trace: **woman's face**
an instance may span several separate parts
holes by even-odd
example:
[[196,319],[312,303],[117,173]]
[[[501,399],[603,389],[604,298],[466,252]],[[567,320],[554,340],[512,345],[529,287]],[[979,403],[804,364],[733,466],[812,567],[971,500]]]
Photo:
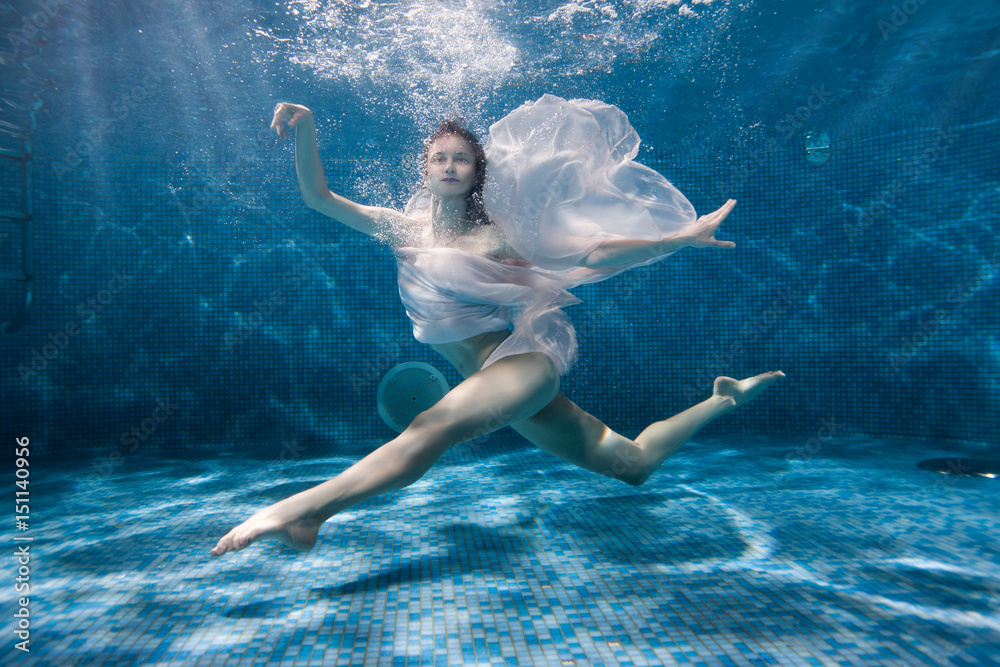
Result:
[[432,194],[440,198],[464,198],[472,189],[475,183],[476,169],[473,147],[469,142],[457,135],[445,135],[432,142],[427,153],[425,183]]

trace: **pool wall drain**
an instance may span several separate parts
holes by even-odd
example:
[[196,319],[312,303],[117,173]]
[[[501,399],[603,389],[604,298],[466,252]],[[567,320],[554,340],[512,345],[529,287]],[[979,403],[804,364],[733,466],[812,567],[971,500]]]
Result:
[[439,370],[428,364],[420,362],[405,362],[390,369],[382,379],[377,390],[377,401],[379,414],[388,426],[397,432],[402,432],[420,412],[428,409],[438,402],[450,389],[448,384]]
[[948,474],[974,476],[990,478],[997,478],[1000,474],[1000,460],[995,460],[953,457],[924,460],[917,464],[917,468],[933,472]]
[[815,166],[819,166],[825,164],[829,159],[831,154],[830,147],[830,139],[828,131],[821,129],[806,131],[803,136],[805,147],[805,154],[807,162]]

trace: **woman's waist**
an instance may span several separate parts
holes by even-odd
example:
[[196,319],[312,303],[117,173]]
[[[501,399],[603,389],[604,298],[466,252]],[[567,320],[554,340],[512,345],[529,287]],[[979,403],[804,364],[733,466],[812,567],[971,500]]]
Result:
[[477,334],[461,340],[449,342],[430,344],[431,348],[443,356],[466,378],[481,369],[483,364],[500,344],[511,335],[510,330],[506,329]]

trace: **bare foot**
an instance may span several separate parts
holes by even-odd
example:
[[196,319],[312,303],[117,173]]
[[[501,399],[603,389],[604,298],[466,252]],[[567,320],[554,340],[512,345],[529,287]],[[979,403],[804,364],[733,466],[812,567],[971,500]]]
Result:
[[319,527],[323,522],[308,516],[299,516],[295,509],[294,496],[260,511],[222,537],[210,553],[217,557],[231,551],[238,551],[261,539],[275,539],[286,545],[299,550],[309,550],[316,544]]
[[729,377],[721,376],[714,380],[713,394],[733,399],[733,408],[753,399],[765,389],[785,375],[782,371],[770,371],[739,381]]

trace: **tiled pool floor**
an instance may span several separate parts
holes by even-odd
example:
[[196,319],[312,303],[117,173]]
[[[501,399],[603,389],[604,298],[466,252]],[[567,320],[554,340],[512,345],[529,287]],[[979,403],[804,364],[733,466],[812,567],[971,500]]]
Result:
[[[264,543],[218,560],[207,553],[218,537],[263,506],[330,477],[375,445],[367,442],[333,455],[317,446],[208,452],[136,452],[111,467],[104,458],[36,457],[31,464],[31,653],[17,651],[12,630],[0,655],[2,664],[419,665],[987,665],[1000,653],[1000,479],[945,476],[917,469],[920,460],[973,451],[969,446],[842,438],[807,448],[807,438],[732,435],[698,438],[665,464],[644,487],[635,488],[565,465],[513,435],[499,434],[452,449],[419,483],[336,516],[323,527],[317,547],[307,554]],[[2,587],[3,610],[17,608],[12,585]]]

